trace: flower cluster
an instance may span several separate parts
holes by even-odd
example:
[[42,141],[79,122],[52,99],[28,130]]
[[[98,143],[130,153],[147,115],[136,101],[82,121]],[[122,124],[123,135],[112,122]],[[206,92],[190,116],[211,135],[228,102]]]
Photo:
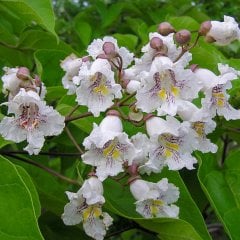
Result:
[[65,118],[62,116],[55,110],[51,107],[46,105],[46,103],[43,99],[47,90],[38,76],[32,78],[28,69],[24,67],[18,68],[4,68],[5,74],[2,78],[3,82],[3,92],[8,95],[9,102],[1,104],[8,106],[8,114],[13,115],[9,117],[4,117],[0,123],[0,134],[6,139],[18,143],[26,140],[29,144],[24,148],[30,155],[39,153],[44,144],[44,136],[50,136],[59,135],[62,131],[65,125],[64,122]]
[[[228,101],[229,97],[226,90],[231,88],[231,81],[239,77],[240,73],[227,65],[218,64],[219,75],[195,65],[191,65],[192,55],[187,49],[191,38],[190,32],[186,30],[177,31],[168,23],[161,23],[157,32],[149,34],[149,43],[142,48],[143,56],[136,58],[124,48],[120,48],[114,38],[110,37],[94,40],[87,49],[89,56],[81,58],[71,55],[64,60],[60,66],[67,72],[62,80],[70,95],[76,92],[78,105],[85,105],[94,116],[98,116],[102,112],[108,110],[106,116],[99,125],[94,124],[92,132],[83,142],[86,151],[82,156],[83,162],[94,167],[96,176],[101,182],[110,176],[114,177],[125,171],[130,177],[128,181],[132,195],[136,200],[136,211],[145,218],[160,217],[170,217],[177,218],[179,214],[179,209],[174,203],[179,199],[179,189],[165,178],[156,183],[148,182],[141,179],[140,175],[144,174],[159,173],[166,167],[170,170],[193,169],[198,160],[191,154],[196,150],[215,153],[218,147],[208,139],[207,135],[215,130],[216,124],[213,118],[217,115],[230,119],[240,119],[240,111],[233,108]],[[223,23],[215,21],[202,24],[199,31],[199,37],[203,35],[208,43],[210,38],[220,45],[225,45],[236,39],[240,39],[240,32],[234,19],[225,16]],[[134,125],[145,124],[146,134],[138,133],[130,138],[123,129],[122,119],[129,121]],[[129,94],[128,99],[135,97],[135,101],[127,105],[129,109],[127,118],[120,109],[122,101],[118,100],[123,96]],[[192,101],[199,97],[199,92],[203,92],[200,109]],[[133,60],[134,64],[128,67]],[[93,229],[91,235],[95,235]],[[228,28],[224,32],[223,28]]]
[[[143,180],[145,174],[161,173],[165,167],[170,171],[176,171],[185,168],[189,170],[194,169],[197,161],[193,154],[194,150],[216,153],[218,147],[206,136],[217,128],[214,119],[216,115],[223,117],[227,120],[240,119],[240,111],[233,108],[228,101],[229,97],[227,90],[232,87],[231,81],[238,78],[240,72],[225,64],[218,63],[218,75],[193,63],[190,51],[196,44],[200,37],[204,37],[207,42],[214,42],[219,45],[225,45],[240,38],[240,31],[237,24],[233,18],[225,16],[224,22],[210,21],[202,23],[195,42],[191,45],[191,33],[187,30],[176,31],[170,23],[165,22],[160,24],[157,32],[149,33],[149,41],[142,49],[142,56],[137,58],[124,47],[119,47],[116,39],[109,37],[94,40],[87,48],[88,55],[80,58],[73,54],[65,58],[60,65],[65,72],[62,82],[69,95],[76,94],[76,100],[79,105],[88,107],[89,114],[98,117],[102,113],[107,112],[98,126],[95,122],[90,135],[85,138],[82,144],[85,148],[81,157],[84,163],[93,167],[89,179],[85,180],[81,188],[76,193],[66,192],[70,202],[65,206],[62,218],[66,225],[74,225],[82,222],[86,234],[97,240],[102,240],[106,234],[107,229],[112,223],[112,218],[106,213],[101,211],[104,201],[102,182],[109,177],[114,178],[124,171],[132,195],[135,200],[136,210],[143,218],[166,217],[179,218],[179,208],[175,204],[180,196],[179,189],[166,178],[161,179],[156,183]],[[5,139],[21,142],[26,139],[29,145],[25,148],[30,154],[38,154],[44,143],[44,136],[59,135],[64,127],[64,118],[43,101],[45,89],[38,76],[31,78],[27,68],[19,68],[9,69],[5,68],[6,74],[2,77],[4,91],[9,97],[9,102],[5,103],[8,107],[8,113],[14,113],[13,117],[4,117],[0,125],[0,132]],[[146,131],[130,136],[124,130],[123,121],[128,121],[133,127],[144,126]],[[203,95],[201,99],[201,106],[196,106],[193,101]]]

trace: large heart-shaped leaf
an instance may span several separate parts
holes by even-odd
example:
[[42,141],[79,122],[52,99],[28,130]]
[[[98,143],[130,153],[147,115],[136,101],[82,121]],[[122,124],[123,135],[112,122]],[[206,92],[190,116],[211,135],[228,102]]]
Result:
[[5,158],[0,156],[1,175],[0,173],[0,203],[1,201],[0,210],[0,240],[39,240],[43,238],[38,227],[37,220],[40,215],[40,205],[37,193],[31,179],[24,169],[18,166],[16,166]]

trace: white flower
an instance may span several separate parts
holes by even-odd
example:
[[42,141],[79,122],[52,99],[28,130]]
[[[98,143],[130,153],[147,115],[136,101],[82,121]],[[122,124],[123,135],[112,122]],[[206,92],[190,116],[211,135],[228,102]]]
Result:
[[86,234],[97,240],[103,240],[105,235],[108,228],[112,223],[112,218],[106,213],[102,211],[102,205],[104,204],[105,200],[103,196],[103,190],[102,183],[96,177],[92,177],[87,180],[86,179],[84,183],[77,193],[67,192],[66,193],[70,201],[64,208],[64,212],[62,215],[63,222],[67,225],[76,225],[83,221],[83,229],[85,230]]
[[113,104],[113,99],[122,97],[121,89],[120,85],[115,83],[114,77],[114,73],[111,69],[111,67],[107,60],[102,59],[98,59],[93,62],[90,68],[90,70],[86,64],[82,65],[78,78],[74,78],[74,82],[75,81],[79,80],[80,84],[76,91],[78,104],[88,106],[90,112],[92,112],[95,117],[99,116],[100,112],[104,111],[108,108]]
[[136,106],[145,112],[150,113],[156,110],[158,111],[158,115],[163,115],[168,114],[174,116],[176,113],[179,105],[184,105],[186,100],[191,100],[197,97],[200,86],[197,81],[195,81],[193,73],[189,70],[183,68],[181,64],[176,63],[174,64],[169,58],[165,57],[157,57],[153,62],[149,73],[145,72],[142,73],[142,88],[137,91],[136,97],[137,101]]
[[216,42],[216,44],[224,46],[225,45],[227,45],[233,41],[237,39],[240,39],[240,30],[238,24],[235,20],[234,18],[228,16],[224,16],[224,22],[215,21],[211,21],[211,26],[210,30],[207,34],[206,36],[208,37],[212,37]]
[[170,183],[168,181],[165,177],[157,183],[148,182],[143,180],[136,180],[132,182],[130,186],[130,190],[136,200],[136,211],[144,217],[146,218],[161,217],[168,217],[177,218],[179,213],[179,209],[176,205],[172,204],[178,200],[179,196],[179,191],[177,187]]
[[20,89],[19,93],[15,96],[11,102],[5,103],[8,107],[8,113],[12,113],[15,115],[11,117],[4,117],[0,124],[0,133],[5,139],[13,141],[18,143],[22,141],[27,140],[28,144],[24,149],[30,154],[38,154],[43,146],[44,142],[44,136],[48,136],[59,135],[62,131],[65,125],[64,122],[64,117],[62,116],[55,110],[52,107],[46,106],[44,101],[42,101],[37,93],[32,91],[27,91],[27,93],[25,89]]
[[[240,119],[240,110],[237,110],[232,107],[228,102],[229,96],[226,91],[226,90],[231,88],[232,87],[231,82],[231,80],[236,79],[237,79],[237,74],[239,74],[235,69],[231,68],[226,65],[218,64],[218,68],[220,72],[220,76],[213,75],[214,77],[213,79],[209,79],[209,83],[210,81],[211,83],[208,88],[207,86],[207,82],[204,87],[205,93],[205,97],[202,101],[202,105],[206,112],[209,112],[210,116],[213,117],[217,114],[220,116],[224,116],[227,120],[233,119]],[[204,79],[204,75],[198,74],[199,69],[198,71],[197,69],[197,75],[200,80]]]
[[114,44],[115,48],[115,52],[121,56],[123,63],[123,68],[126,68],[133,60],[133,54],[128,51],[125,47],[119,47],[116,39],[112,37],[107,36],[102,39],[104,40],[99,39],[95,39],[88,47],[87,51],[91,57],[92,55],[93,59],[96,59],[100,54],[104,54],[103,47],[104,43],[109,42]]
[[19,69],[20,68],[11,68],[5,67],[2,69],[6,72],[5,73],[2,77],[3,84],[3,88],[2,90],[4,94],[7,94],[9,91],[9,99],[12,99],[18,92],[20,88],[19,86],[21,82],[21,81],[16,75]]
[[130,166],[135,155],[136,151],[133,145],[128,138],[126,133],[122,132],[122,128],[120,120],[117,116],[107,116],[101,123],[98,127],[95,123],[94,128],[89,137],[84,140],[83,144],[88,151],[82,155],[83,162],[91,165],[96,167],[96,174],[101,181],[105,179],[109,176],[115,176],[119,173],[123,171],[123,165],[126,161]]
[[195,149],[199,150],[205,153],[210,152],[214,153],[216,152],[218,147],[209,140],[206,136],[213,131],[216,127],[216,123],[212,120],[207,111],[204,111],[204,109],[199,109],[193,104],[189,102],[187,106],[185,108],[181,108],[178,110],[178,114],[183,120],[188,121],[191,123],[191,128],[196,132],[195,136],[197,140],[197,144],[195,145]]
[[68,94],[70,95],[75,93],[76,91],[77,86],[73,83],[73,77],[77,76],[79,71],[82,64],[82,59],[77,57],[75,54],[72,54],[68,56],[61,62],[60,67],[66,72],[63,78],[62,77],[62,82],[65,89],[68,89]]
[[163,167],[167,165],[170,170],[177,170],[181,169],[185,167],[190,170],[194,168],[193,164],[197,162],[195,158],[191,154],[195,147],[197,143],[189,122],[185,122],[181,123],[177,120],[171,116],[167,116],[166,121],[158,117],[152,117],[146,121],[146,126],[147,132],[150,136],[150,141],[149,160],[146,164],[141,167],[141,171],[149,174],[151,172],[160,172]]

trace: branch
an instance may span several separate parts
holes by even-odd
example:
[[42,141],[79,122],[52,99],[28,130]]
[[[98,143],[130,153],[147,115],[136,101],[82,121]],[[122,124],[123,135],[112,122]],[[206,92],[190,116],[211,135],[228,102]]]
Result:
[[66,116],[65,119],[65,123],[69,123],[68,122],[76,120],[90,116],[94,115],[90,112],[86,112],[86,113],[81,114],[77,116],[68,116],[70,117]]
[[222,166],[225,160],[227,153],[228,146],[229,140],[228,135],[227,135],[222,139],[223,141],[223,148],[221,160],[220,165]]
[[68,182],[68,183],[80,186],[80,183],[77,181],[64,176],[64,175],[61,174],[47,167],[46,166],[32,160],[20,157],[13,154],[2,154],[8,156],[15,159],[29,164],[37,167],[49,173],[54,176],[59,178],[64,181]]
[[[55,156],[81,156],[81,154],[79,153],[63,153],[59,152],[61,153],[55,152],[40,152],[39,155]],[[25,151],[15,151],[9,150],[11,151],[0,150],[0,154],[4,154],[2,155],[7,154],[5,155],[10,154],[16,154],[29,155],[29,153]]]
[[72,142],[79,152],[81,154],[85,153],[84,152],[78,144],[76,140],[75,139],[67,126],[65,126],[65,130],[68,136]]

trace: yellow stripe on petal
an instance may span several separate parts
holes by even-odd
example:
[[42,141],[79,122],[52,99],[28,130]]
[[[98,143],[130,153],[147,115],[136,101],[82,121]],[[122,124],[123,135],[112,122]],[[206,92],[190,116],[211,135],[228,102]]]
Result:
[[166,90],[165,89],[161,89],[158,93],[158,95],[160,99],[165,100],[167,97]]
[[120,152],[116,147],[116,142],[112,141],[110,145],[103,150],[103,154],[105,157],[110,156],[112,156],[113,159],[116,159],[120,157]]
[[98,218],[100,217],[102,213],[101,208],[98,207],[93,205],[94,206],[90,206],[83,211],[83,220],[86,221],[91,217]]
[[172,151],[168,150],[170,149],[165,149],[165,153],[164,151],[165,155],[164,153],[165,157],[170,158],[172,155]]
[[224,107],[225,105],[225,98],[224,93],[220,92],[218,93],[214,93],[212,94],[215,99],[216,99],[216,103],[218,107]]
[[203,137],[205,134],[204,129],[205,123],[203,122],[194,122],[192,126],[194,130],[195,130],[199,137]]
[[107,95],[109,92],[108,88],[104,85],[100,85],[96,87],[92,90],[96,93],[100,93],[102,95]]
[[171,91],[174,96],[178,96],[179,94],[179,88],[175,87],[176,86],[171,86]]
[[161,200],[152,200],[152,205],[150,206],[150,210],[152,215],[155,216],[157,215],[159,211],[159,207],[163,206],[164,202]]
[[178,151],[179,149],[179,145],[176,143],[166,142],[166,144],[165,144],[167,148],[169,148],[173,150]]

